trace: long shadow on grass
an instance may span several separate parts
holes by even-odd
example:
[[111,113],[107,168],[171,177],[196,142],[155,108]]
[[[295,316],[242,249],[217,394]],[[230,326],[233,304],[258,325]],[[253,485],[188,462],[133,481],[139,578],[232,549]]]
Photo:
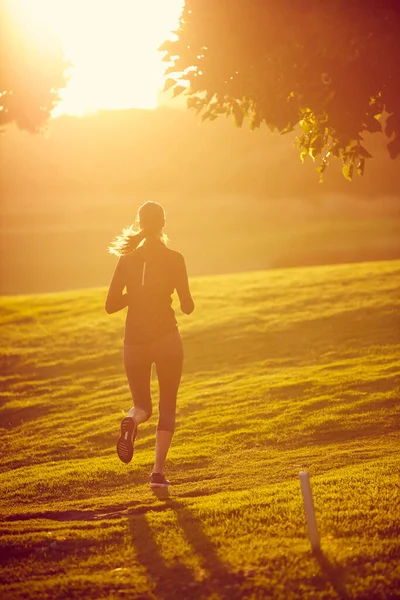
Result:
[[165,501],[164,510],[174,510],[181,532],[191,547],[193,553],[200,562],[203,574],[196,579],[192,570],[178,562],[169,567],[162,558],[161,549],[155,541],[154,534],[147,521],[146,514],[140,515],[133,515],[128,519],[131,538],[136,549],[139,562],[145,567],[154,584],[153,594],[157,597],[168,599],[209,598],[213,593],[217,593],[219,598],[228,600],[228,598],[233,600],[241,598],[241,584],[243,577],[230,571],[228,567],[220,558],[214,546],[204,532],[200,523],[189,509],[180,502],[169,498],[167,493],[161,491],[156,494],[159,499]]
[[57,406],[53,406],[49,403],[40,403],[29,406],[14,408],[4,408],[0,410],[0,417],[3,428],[9,430],[20,426],[27,422],[34,421],[40,418],[46,417],[52,413],[57,412]]
[[320,566],[322,572],[325,577],[331,584],[340,600],[349,600],[350,597],[347,593],[345,586],[345,581],[346,573],[343,567],[336,565],[332,564],[323,552],[324,551],[320,550],[313,553]]
[[[318,316],[314,318],[304,315],[302,320],[278,327],[261,324],[258,330],[250,328],[254,323],[254,316],[240,323],[240,336],[238,332],[238,323],[234,321],[202,330],[201,337],[196,331],[185,334],[185,342],[187,350],[187,358],[185,362],[185,374],[198,376],[200,364],[202,370],[210,372],[232,372],[237,366],[241,369],[256,362],[272,360],[286,360],[288,365],[297,366],[315,361],[315,356],[320,356],[327,352],[341,358],[357,357],[371,346],[398,344],[398,328],[395,322],[395,307],[391,307],[363,308],[348,310],[327,316]],[[231,353],[233,346],[236,350],[235,354]]]
[[154,586],[152,591],[157,598],[184,598],[188,591],[195,583],[191,571],[184,565],[177,563],[170,567],[165,563],[160,552],[160,548],[156,543],[153,532],[147,521],[145,513],[144,515],[132,516],[128,518],[129,530],[131,536],[132,542],[136,549],[138,561],[144,566]]

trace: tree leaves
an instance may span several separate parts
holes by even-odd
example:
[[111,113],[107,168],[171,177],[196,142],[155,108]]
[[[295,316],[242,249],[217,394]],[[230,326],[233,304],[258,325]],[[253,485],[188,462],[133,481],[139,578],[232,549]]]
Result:
[[[302,162],[308,157],[315,161],[321,161],[318,170],[321,180],[333,157],[341,161],[343,177],[351,181],[354,173],[363,176],[366,160],[373,157],[361,144],[363,130],[372,133],[385,131],[386,135],[395,137],[388,145],[389,155],[394,158],[400,155],[400,104],[398,100],[400,73],[397,60],[387,58],[400,56],[400,10],[394,8],[394,0],[377,0],[371,4],[338,0],[328,4],[315,0],[308,0],[306,5],[288,0],[266,0],[259,2],[252,0],[186,0],[176,41],[163,44],[161,48],[172,63],[166,73],[176,75],[178,96],[185,84],[187,96],[197,98],[187,106],[201,113],[203,120],[213,120],[221,115],[231,116],[235,125],[241,128],[247,116],[251,130],[264,124],[273,132],[287,133],[297,127],[299,132],[296,142]],[[209,101],[199,99],[213,90]],[[390,113],[385,126],[385,114]]]
[[354,167],[352,163],[348,164],[347,164],[342,167],[342,173],[345,178],[350,181],[352,181]]
[[400,154],[400,139],[396,138],[390,142],[387,146],[389,153],[390,157],[393,159],[397,158]]
[[243,110],[238,102],[234,103],[234,104],[232,108],[232,112],[234,116],[234,122],[236,126],[240,128],[241,127],[243,122],[244,116]]
[[309,154],[310,156],[314,161],[321,152],[321,151],[324,146],[324,141],[322,135],[319,133],[313,137],[310,143],[309,150]]
[[360,176],[362,176],[364,173],[365,160],[363,157],[360,161],[358,166],[357,167],[357,174]]
[[358,144],[357,147],[357,154],[358,156],[364,158],[362,159],[369,158],[373,158],[373,156],[360,144]]
[[205,106],[206,102],[205,98],[201,98],[197,96],[192,96],[187,98],[187,107],[190,109],[195,109],[198,113]]
[[0,80],[0,128],[4,125],[14,122],[21,129],[34,133],[38,132],[50,117],[51,112],[60,100],[60,89],[65,88],[67,82],[66,71],[69,65],[64,58],[61,45],[52,31],[39,16],[27,24],[18,2],[1,2],[1,20],[0,55],[1,59]]
[[186,90],[187,90],[187,87],[182,85],[176,85],[173,89],[173,96],[175,97],[179,95]]
[[317,167],[316,171],[320,173],[319,182],[319,183],[323,183],[324,179],[324,172],[328,165],[328,162],[326,158],[324,158],[320,166],[318,167]]
[[312,127],[307,118],[304,118],[299,121],[299,123],[301,128],[304,133],[307,134],[311,133],[312,129]]
[[176,80],[172,78],[167,78],[165,82],[164,88],[163,91],[167,91],[168,90],[177,84]]
[[386,121],[385,132],[388,137],[391,137],[395,132],[400,138],[400,116],[397,116],[393,114],[391,114],[387,119]]

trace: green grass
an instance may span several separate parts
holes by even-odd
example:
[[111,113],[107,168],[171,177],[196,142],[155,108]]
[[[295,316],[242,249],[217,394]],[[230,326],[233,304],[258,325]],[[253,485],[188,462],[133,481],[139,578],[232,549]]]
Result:
[[[400,355],[399,312],[400,261],[272,271],[194,279],[192,285],[197,311],[190,317],[180,317],[186,356],[177,417],[177,429],[165,471],[174,484],[167,498],[158,497],[149,489],[147,477],[152,467],[156,415],[140,428],[133,462],[128,467],[119,462],[114,451],[119,421],[131,404],[122,364],[123,314],[107,316],[103,308],[105,289],[0,299],[1,363],[0,585],[2,598],[107,598],[168,599],[359,598],[393,599],[400,587],[399,414]],[[309,548],[297,474],[304,469],[310,471],[323,553],[313,555]],[[154,408],[158,393],[154,381]]]

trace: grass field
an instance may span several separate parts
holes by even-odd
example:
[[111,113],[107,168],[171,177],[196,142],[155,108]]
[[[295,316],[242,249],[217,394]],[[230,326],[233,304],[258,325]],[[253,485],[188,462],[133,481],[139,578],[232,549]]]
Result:
[[[156,415],[140,429],[134,459],[128,467],[119,462],[114,450],[120,420],[131,404],[122,364],[122,314],[107,316],[103,309],[105,289],[0,299],[1,355],[0,596],[4,599],[101,599],[240,599],[341,598],[394,599],[400,588],[399,409],[400,355],[399,289],[400,261],[283,270],[194,279],[192,285],[197,311],[190,317],[180,317],[186,355],[177,419],[177,429],[165,473],[174,482],[168,497],[156,496],[147,485],[152,464]],[[309,550],[298,475],[303,469],[310,471],[323,552],[314,556]]]

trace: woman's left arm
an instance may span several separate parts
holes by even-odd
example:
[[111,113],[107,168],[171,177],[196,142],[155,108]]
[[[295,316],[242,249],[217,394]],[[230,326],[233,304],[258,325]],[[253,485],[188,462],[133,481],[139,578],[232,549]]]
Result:
[[128,294],[123,292],[126,285],[125,270],[124,260],[122,255],[118,263],[113,276],[108,292],[105,304],[105,309],[108,314],[111,314],[119,311],[128,306]]

